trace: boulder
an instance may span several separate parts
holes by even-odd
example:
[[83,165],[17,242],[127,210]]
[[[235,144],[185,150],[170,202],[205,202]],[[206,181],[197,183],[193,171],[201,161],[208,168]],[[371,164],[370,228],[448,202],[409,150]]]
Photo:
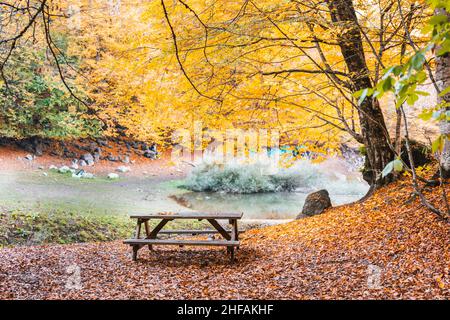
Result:
[[78,165],[82,167],[87,166],[87,165],[86,161],[82,160],[80,160],[78,164],[80,164]]
[[107,177],[109,179],[118,179],[119,177],[119,175],[115,173],[109,173]]
[[[312,193],[308,195],[306,199],[301,213],[302,215],[313,216],[322,213],[326,209],[332,206],[328,191],[324,189]],[[297,218],[301,217],[299,215]]]
[[66,148],[64,148],[63,153],[63,157],[66,158],[73,158],[77,157],[77,154],[76,153],[71,151]]
[[131,171],[130,167],[124,166],[120,166],[115,170],[122,173],[125,173]]
[[85,172],[83,169],[79,170],[78,172],[74,173],[72,173],[72,177],[75,178],[81,178]]
[[88,166],[90,166],[94,165],[94,157],[91,153],[87,153],[81,156],[81,160],[84,160]]
[[147,149],[144,153],[144,155],[145,157],[153,160],[157,159],[157,152],[153,151],[149,149]]
[[111,154],[109,156],[108,154],[107,160],[113,162],[119,161],[117,160],[119,159]]
[[96,141],[98,145],[106,147],[108,144],[107,140],[103,139],[97,139]]
[[82,178],[87,179],[92,179],[94,178],[94,174],[86,172],[85,172],[82,177]]
[[139,143],[135,141],[134,140],[131,144],[131,146],[135,149],[139,149]]
[[72,174],[72,177],[75,178],[92,179],[94,178],[94,175],[92,173],[84,172],[86,171],[82,169],[77,172]]
[[94,154],[98,154],[100,157],[102,154],[102,149],[99,147],[97,147],[93,150]]
[[66,173],[72,170],[67,166],[63,166],[59,168],[58,171],[60,173]]

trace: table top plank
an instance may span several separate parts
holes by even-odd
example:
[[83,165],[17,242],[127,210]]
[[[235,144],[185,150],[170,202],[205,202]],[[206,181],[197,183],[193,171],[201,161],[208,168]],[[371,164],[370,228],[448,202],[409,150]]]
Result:
[[124,241],[124,244],[135,245],[144,245],[148,244],[157,245],[177,245],[198,246],[239,246],[241,242],[230,240],[189,240],[157,239],[128,239]]
[[234,212],[235,213],[212,212],[158,212],[160,213],[140,214],[131,215],[130,218],[135,219],[241,219],[244,213],[240,213]]

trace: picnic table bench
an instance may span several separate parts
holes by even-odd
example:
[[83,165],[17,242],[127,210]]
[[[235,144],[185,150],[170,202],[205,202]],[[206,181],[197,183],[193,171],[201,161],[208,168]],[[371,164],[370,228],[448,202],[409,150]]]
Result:
[[[237,221],[242,218],[243,213],[210,213],[188,212],[179,212],[177,213],[158,213],[139,215],[131,215],[130,218],[137,220],[136,228],[134,238],[125,240],[124,243],[132,246],[132,257],[133,261],[137,261],[137,254],[139,249],[147,245],[149,250],[153,250],[153,245],[204,246],[223,246],[227,247],[227,251],[231,256],[231,260],[233,263],[235,248],[239,248],[239,233]],[[207,220],[214,228],[214,230],[161,230],[170,220],[187,219]],[[221,235],[223,239],[216,240],[180,239],[157,239],[158,234],[189,234],[193,235],[206,234],[215,234],[217,233]],[[148,223],[150,219],[156,219],[161,221],[151,230]],[[217,220],[227,220],[231,229],[225,229]],[[144,225],[145,237],[141,237],[142,224]]]

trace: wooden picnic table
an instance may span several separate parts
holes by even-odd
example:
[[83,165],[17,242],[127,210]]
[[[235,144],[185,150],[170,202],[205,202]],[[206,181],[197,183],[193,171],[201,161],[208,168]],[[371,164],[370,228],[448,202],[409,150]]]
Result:
[[[239,233],[237,221],[242,218],[243,213],[211,213],[189,212],[179,212],[175,213],[157,213],[149,214],[131,215],[130,218],[137,220],[137,223],[134,238],[125,240],[124,243],[132,246],[132,257],[133,261],[137,261],[137,253],[143,246],[148,245],[149,250],[153,250],[153,245],[175,245],[182,246],[186,245],[199,246],[223,246],[227,247],[227,252],[230,253],[232,263],[234,259],[235,248],[239,248]],[[214,228],[214,230],[162,230],[165,225],[169,222],[178,219],[188,219],[207,220]],[[189,234],[193,235],[204,234],[214,234],[219,233],[223,238],[219,240],[178,239],[157,239],[158,234]],[[161,220],[152,230],[150,230],[148,221],[151,219]],[[230,226],[230,229],[225,229],[217,220],[226,220]],[[142,225],[144,225],[145,237],[141,237]]]

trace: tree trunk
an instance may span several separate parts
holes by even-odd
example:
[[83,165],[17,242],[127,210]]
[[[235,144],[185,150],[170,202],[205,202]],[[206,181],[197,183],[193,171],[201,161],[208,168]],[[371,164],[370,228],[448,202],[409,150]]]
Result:
[[[445,55],[440,56],[436,56],[436,69],[435,76],[436,84],[440,91],[442,91],[450,86],[450,53],[446,53]],[[450,178],[450,140],[446,137],[444,143],[444,147],[441,155],[440,162],[444,179],[445,178]],[[448,136],[450,133],[450,121],[442,121],[439,126],[440,126],[440,134]],[[438,96],[437,101],[438,104],[443,103],[450,103],[450,93],[448,93],[442,97]],[[436,9],[435,14],[437,15],[442,14],[446,14],[450,21],[450,13],[445,11],[445,9]],[[447,106],[445,111],[450,110]]]
[[[366,151],[366,160],[363,177],[374,189],[387,181],[381,178],[381,172],[388,163],[393,160],[394,154],[389,145],[389,136],[381,109],[378,100],[373,98],[366,98],[360,106],[358,111],[359,115],[361,130]],[[361,34],[357,24],[357,19],[352,0],[328,0],[327,2],[330,12],[332,21],[337,25],[342,27],[343,30],[338,39],[340,48],[348,70],[352,84],[354,92],[367,88],[373,87],[369,74],[369,70],[366,63],[363,47]]]

